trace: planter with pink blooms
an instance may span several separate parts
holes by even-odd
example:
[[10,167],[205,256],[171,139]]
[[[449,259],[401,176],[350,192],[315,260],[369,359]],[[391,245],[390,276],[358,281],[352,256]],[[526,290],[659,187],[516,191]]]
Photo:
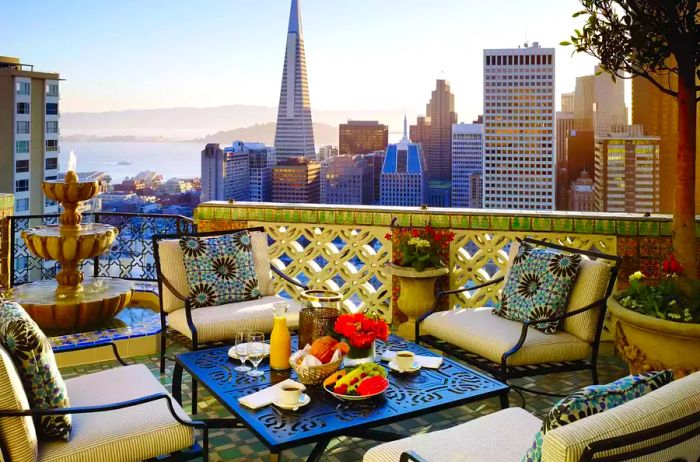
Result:
[[631,373],[636,374],[651,370],[673,369],[677,378],[700,370],[700,281],[691,280],[683,275],[683,269],[674,256],[670,255],[668,259],[663,262],[661,279],[654,281],[648,279],[639,271],[631,275],[629,288],[609,299],[608,306],[614,327],[616,347],[629,366]]

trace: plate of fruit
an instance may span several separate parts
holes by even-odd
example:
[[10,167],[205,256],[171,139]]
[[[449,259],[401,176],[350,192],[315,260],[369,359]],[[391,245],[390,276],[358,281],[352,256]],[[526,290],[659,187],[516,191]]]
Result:
[[387,377],[387,372],[385,368],[375,363],[365,363],[350,369],[344,369],[334,373],[324,380],[323,385],[324,389],[332,395],[341,400],[350,401],[358,401],[368,399],[380,395],[388,388],[389,384]]

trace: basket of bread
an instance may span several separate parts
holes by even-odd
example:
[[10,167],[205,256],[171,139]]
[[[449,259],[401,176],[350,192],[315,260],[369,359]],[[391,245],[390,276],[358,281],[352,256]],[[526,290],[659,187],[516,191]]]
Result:
[[338,370],[344,357],[349,352],[349,347],[346,343],[341,342],[330,336],[326,336],[317,339],[310,345],[307,344],[304,348],[294,353],[290,358],[290,364],[298,376],[300,382],[306,385],[317,385],[322,383],[325,379]]

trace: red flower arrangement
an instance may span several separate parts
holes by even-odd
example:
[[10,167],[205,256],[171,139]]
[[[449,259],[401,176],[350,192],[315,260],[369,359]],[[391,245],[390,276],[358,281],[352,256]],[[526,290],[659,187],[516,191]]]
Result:
[[339,316],[334,325],[334,331],[347,339],[349,344],[353,347],[363,349],[371,347],[375,339],[380,339],[384,341],[388,340],[389,329],[387,323],[382,319],[369,317],[362,313],[355,314],[347,314]]
[[446,230],[440,230],[427,225],[424,229],[397,227],[392,228],[392,232],[385,235],[386,239],[391,241],[393,249],[392,260],[393,264],[404,267],[412,267],[418,271],[422,271],[426,268],[444,266],[444,262],[448,260],[448,256],[450,245],[455,236],[453,232]]
[[663,261],[662,266],[662,271],[668,275],[672,275],[676,274],[677,275],[683,274],[684,269],[680,263],[676,259],[672,252],[667,259]]

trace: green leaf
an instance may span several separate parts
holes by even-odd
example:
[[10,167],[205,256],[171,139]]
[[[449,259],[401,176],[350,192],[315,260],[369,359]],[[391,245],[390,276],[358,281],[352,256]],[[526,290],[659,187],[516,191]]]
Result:
[[572,43],[568,41],[563,41],[559,43],[559,45],[564,46],[568,46],[572,45]]

